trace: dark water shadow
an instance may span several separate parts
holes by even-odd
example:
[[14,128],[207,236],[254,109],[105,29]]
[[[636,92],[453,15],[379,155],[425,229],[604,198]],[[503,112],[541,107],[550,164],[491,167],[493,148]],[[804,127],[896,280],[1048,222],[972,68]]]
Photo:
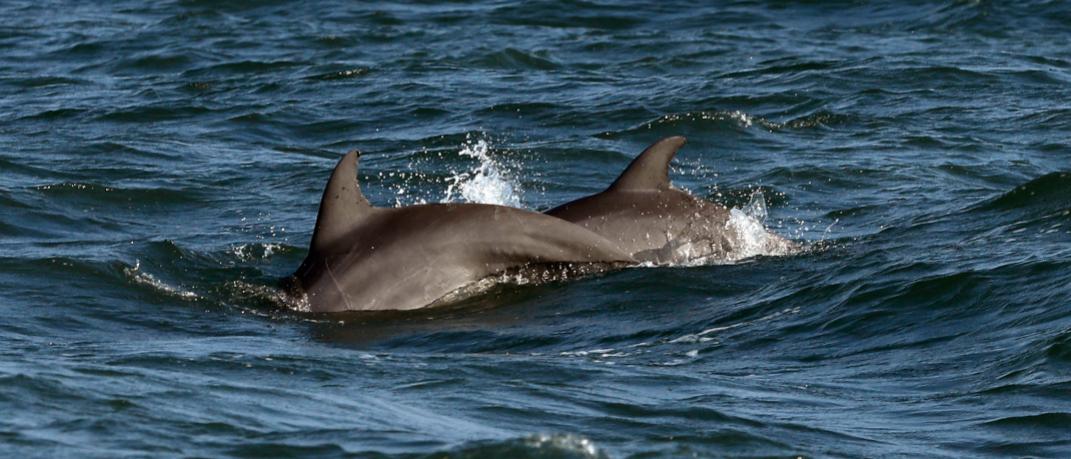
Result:
[[304,315],[308,334],[312,340],[342,346],[360,348],[391,348],[415,346],[432,350],[437,346],[428,339],[442,339],[444,347],[462,340],[471,342],[472,334],[493,335],[494,331],[524,324],[531,314],[530,308],[533,302],[562,287],[563,281],[538,285],[498,284],[484,292],[457,302],[408,311],[351,311],[331,313],[313,313]]

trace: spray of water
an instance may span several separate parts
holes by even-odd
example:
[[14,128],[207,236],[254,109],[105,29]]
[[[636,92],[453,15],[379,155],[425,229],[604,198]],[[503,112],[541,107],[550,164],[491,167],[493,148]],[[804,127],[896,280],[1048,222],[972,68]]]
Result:
[[[446,186],[440,202],[455,202],[495,204],[523,208],[521,188],[515,177],[516,165],[510,163],[494,150],[491,144],[484,136],[470,134],[460,146],[457,155],[475,160],[473,167],[457,170],[450,170],[444,181]],[[735,263],[758,256],[782,256],[794,254],[801,250],[800,245],[769,230],[766,224],[768,213],[765,197],[762,190],[756,190],[747,205],[730,209],[729,217],[725,225],[725,231],[731,247],[730,252],[711,257],[697,257],[682,264],[689,265],[699,265]],[[404,187],[398,190],[400,206],[402,196],[411,190]],[[686,249],[690,246],[689,241],[682,241],[681,248]]]
[[452,171],[452,176],[447,179],[448,185],[442,202],[461,202],[494,204],[518,207],[522,206],[520,188],[514,184],[514,180],[508,173],[506,167],[490,155],[491,147],[485,139],[473,139],[469,136],[459,152],[460,155],[478,160],[476,168],[470,171]]
[[[447,185],[442,202],[486,203],[522,207],[520,188],[506,164],[493,157],[490,143],[485,138],[474,138],[470,136],[460,148],[459,155],[477,160],[475,168],[471,170],[451,171],[451,176],[446,179]],[[740,208],[732,208],[725,228],[733,250],[723,256],[695,258],[684,264],[691,265],[734,263],[757,256],[782,256],[797,253],[799,245],[770,231],[765,224],[768,214],[765,197],[761,190],[755,190],[748,204]]]
[[730,263],[757,256],[780,256],[789,255],[799,250],[799,245],[768,230],[765,223],[768,214],[764,196],[761,190],[756,190],[752,195],[748,204],[741,208],[732,208],[726,226],[733,248],[725,261]]

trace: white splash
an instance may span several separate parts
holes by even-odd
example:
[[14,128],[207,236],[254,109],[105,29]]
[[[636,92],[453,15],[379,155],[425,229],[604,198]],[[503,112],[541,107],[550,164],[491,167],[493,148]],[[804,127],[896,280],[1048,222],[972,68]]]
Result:
[[459,152],[460,155],[476,159],[479,163],[474,171],[452,171],[452,176],[447,179],[448,185],[442,202],[461,202],[495,204],[516,207],[521,207],[521,200],[519,189],[513,182],[503,165],[490,156],[490,145],[485,139],[479,139],[474,142],[470,137]]
[[605,458],[607,456],[601,452],[593,441],[585,437],[573,434],[540,434],[526,438],[524,442],[527,446],[541,450],[550,450],[547,455],[554,456],[577,456],[591,458]]
[[746,215],[756,220],[761,224],[764,224],[768,214],[764,195],[761,190],[756,190],[752,195],[749,202],[742,210]]
[[[291,291],[271,286],[258,284],[249,283],[239,280],[228,282],[228,288],[241,297],[246,298],[253,298],[270,302],[283,308],[299,312],[312,312],[311,305],[305,292]],[[242,309],[242,314],[251,313],[260,313],[260,311]]]
[[237,258],[242,261],[251,261],[271,258],[277,250],[281,249],[283,245],[276,243],[254,243],[250,244],[243,244],[232,247],[230,252]]
[[140,265],[140,260],[136,260],[134,267],[123,268],[124,273],[134,282],[145,285],[168,294],[176,296],[185,299],[198,299],[199,295],[194,292],[169,285],[150,274],[141,270]]
[[752,195],[749,203],[742,208],[732,208],[726,226],[727,234],[733,249],[728,253],[725,261],[731,263],[757,256],[783,256],[795,253],[799,248],[797,244],[770,231],[766,228],[765,223],[767,212],[764,195],[761,191],[756,191]]

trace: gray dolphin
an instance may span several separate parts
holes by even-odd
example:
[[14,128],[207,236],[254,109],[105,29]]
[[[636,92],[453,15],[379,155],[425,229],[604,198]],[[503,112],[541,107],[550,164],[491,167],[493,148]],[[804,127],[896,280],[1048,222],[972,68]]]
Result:
[[605,266],[636,263],[631,257],[607,239],[577,225],[547,215],[503,206],[479,204],[433,204],[394,208],[373,207],[361,192],[356,178],[358,151],[347,153],[338,163],[324,190],[308,255],[292,278],[313,312],[332,312],[348,310],[407,310],[425,307],[464,287],[504,271],[551,264],[578,264]]
[[757,242],[730,224],[730,211],[724,206],[698,198],[671,186],[668,175],[669,163],[686,141],[685,137],[675,136],[661,139],[643,151],[605,191],[573,201],[550,210],[547,214],[578,224],[613,241],[639,261],[657,264],[676,264],[700,259],[705,260],[725,258],[740,252],[742,245],[756,243],[768,245],[770,249],[792,247],[793,243],[779,236],[764,231]]

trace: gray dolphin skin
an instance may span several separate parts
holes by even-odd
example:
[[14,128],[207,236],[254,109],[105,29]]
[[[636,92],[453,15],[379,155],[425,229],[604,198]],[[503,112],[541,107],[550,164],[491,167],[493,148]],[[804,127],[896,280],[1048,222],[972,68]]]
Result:
[[[643,151],[605,191],[567,203],[545,212],[550,215],[578,224],[611,240],[639,261],[657,264],[676,264],[692,260],[725,257],[739,238],[727,224],[730,214],[726,207],[696,197],[672,187],[668,175],[669,163],[686,141],[685,137],[675,136],[661,139]],[[770,235],[780,241],[786,241],[778,236]]]
[[394,208],[373,207],[360,191],[356,176],[358,153],[354,151],[347,154],[339,161],[324,191],[308,255],[292,278],[308,300],[312,312],[330,312],[360,310],[407,310],[425,307],[470,284],[511,269],[554,264],[576,264],[607,265],[634,264],[635,260],[609,240],[582,227],[548,215],[502,206],[478,204],[433,204]]

